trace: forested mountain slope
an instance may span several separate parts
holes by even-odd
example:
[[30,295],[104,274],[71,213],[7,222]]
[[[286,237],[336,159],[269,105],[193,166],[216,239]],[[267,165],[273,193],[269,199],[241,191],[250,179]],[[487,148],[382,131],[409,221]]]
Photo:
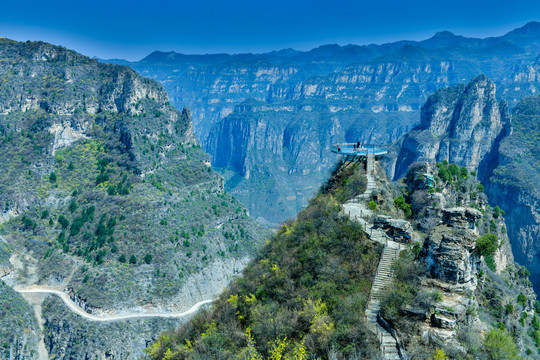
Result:
[[[209,156],[202,151],[192,132],[191,114],[187,108],[180,112],[170,104],[165,90],[157,82],[141,77],[128,67],[104,64],[63,48],[40,42],[23,43],[0,39],[0,199],[0,272],[7,285],[26,288],[32,285],[44,286],[67,292],[76,303],[93,314],[185,310],[200,300],[210,299],[243,267],[265,237],[266,231],[247,216],[245,208],[223,190],[223,179],[210,168]],[[59,320],[58,315],[66,316],[69,311],[50,296],[41,307],[43,320],[49,329],[57,328],[44,334],[49,353],[78,359],[106,353],[116,358],[135,357],[156,332],[179,322],[161,321],[150,331],[138,332],[135,325],[131,334],[140,339],[131,343],[120,342],[104,330],[95,332],[103,336],[91,346],[73,349],[84,341],[84,332],[69,332],[67,327],[90,326],[76,316],[68,320]],[[21,343],[23,339],[9,339],[7,343]],[[63,344],[54,342],[61,337]]]

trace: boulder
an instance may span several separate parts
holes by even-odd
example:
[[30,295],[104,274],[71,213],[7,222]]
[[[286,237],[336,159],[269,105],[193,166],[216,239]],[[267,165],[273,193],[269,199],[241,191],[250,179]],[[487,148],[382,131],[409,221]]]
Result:
[[434,313],[431,317],[431,322],[432,326],[434,326],[438,328],[451,330],[455,329],[457,321],[454,319],[449,318],[444,316],[440,314]]
[[482,217],[482,213],[476,209],[461,207],[455,207],[457,208],[442,209],[442,222],[447,225],[455,227],[467,228],[471,229],[475,229],[475,222]]
[[374,228],[383,230],[390,237],[395,241],[404,243],[408,243],[412,240],[413,230],[411,225],[408,221],[400,219],[395,219],[385,215],[378,215],[373,219]]

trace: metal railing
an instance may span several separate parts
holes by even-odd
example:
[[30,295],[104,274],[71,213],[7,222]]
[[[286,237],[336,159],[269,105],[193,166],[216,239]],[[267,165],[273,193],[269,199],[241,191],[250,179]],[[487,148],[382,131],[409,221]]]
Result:
[[388,153],[388,147],[384,146],[366,145],[360,145],[358,148],[356,143],[339,143],[341,144],[336,144],[332,146],[332,152],[339,154],[348,155],[365,156],[369,153],[376,155],[383,155]]

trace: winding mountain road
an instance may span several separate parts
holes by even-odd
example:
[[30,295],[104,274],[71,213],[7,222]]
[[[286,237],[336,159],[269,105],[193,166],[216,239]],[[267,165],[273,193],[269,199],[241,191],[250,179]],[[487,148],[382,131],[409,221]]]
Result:
[[98,316],[88,313],[74,302],[65,292],[45,287],[36,286],[31,288],[13,288],[18,292],[24,294],[24,293],[37,294],[41,293],[44,294],[51,294],[60,297],[70,310],[86,319],[91,321],[104,322],[117,321],[135,319],[156,317],[163,318],[181,318],[195,313],[201,306],[213,302],[213,300],[204,300],[195,304],[189,309],[183,312],[170,312],[158,313],[154,312],[142,313],[129,313],[118,315],[102,315]]

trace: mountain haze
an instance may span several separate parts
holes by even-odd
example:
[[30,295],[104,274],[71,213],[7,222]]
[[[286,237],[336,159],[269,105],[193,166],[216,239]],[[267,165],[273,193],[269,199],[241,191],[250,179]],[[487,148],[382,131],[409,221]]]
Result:
[[[155,52],[140,61],[128,64],[138,71],[162,83],[169,93],[173,104],[187,105],[193,110],[194,131],[226,179],[225,187],[238,197],[255,217],[274,225],[291,216],[304,207],[322,179],[318,174],[328,171],[336,159],[329,151],[329,142],[318,142],[318,137],[332,138],[332,142],[357,142],[383,144],[393,142],[410,130],[418,123],[421,106],[431,93],[439,88],[466,82],[483,73],[492,79],[499,88],[498,96],[506,100],[511,108],[524,96],[538,92],[538,55],[540,51],[540,22],[531,22],[502,36],[483,39],[460,36],[444,31],[424,41],[402,41],[378,45],[327,45],[301,52],[288,50],[259,54],[241,54],[185,55],[172,52]],[[272,145],[254,164],[251,158],[228,157],[229,162],[223,162],[222,153],[231,149],[218,146],[215,139],[228,137],[225,130],[235,124],[239,132],[251,129],[246,137],[222,142],[236,142],[239,152],[260,153],[260,142],[247,141],[261,132],[253,124],[261,121],[273,128]],[[261,103],[247,112],[241,103],[251,98]],[[300,118],[307,119],[314,131],[298,124]],[[305,148],[299,149],[291,139],[304,139]],[[246,189],[258,189],[253,193],[246,193]],[[321,165],[313,168],[312,161]],[[267,165],[277,162],[277,166]]]

